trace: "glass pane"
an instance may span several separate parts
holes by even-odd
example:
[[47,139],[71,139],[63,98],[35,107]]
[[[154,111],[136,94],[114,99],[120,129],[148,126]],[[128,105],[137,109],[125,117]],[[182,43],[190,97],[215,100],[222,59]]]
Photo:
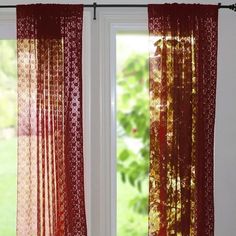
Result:
[[17,143],[16,134],[17,112],[17,85],[16,50],[16,40],[0,40],[0,235],[5,236],[11,236],[16,235],[16,195],[17,189],[16,185],[17,179]]
[[116,74],[117,82],[117,168],[117,236],[148,236],[148,185],[149,155],[149,103],[148,80],[148,35],[140,34],[136,34],[118,33],[116,39],[116,52],[117,70]]

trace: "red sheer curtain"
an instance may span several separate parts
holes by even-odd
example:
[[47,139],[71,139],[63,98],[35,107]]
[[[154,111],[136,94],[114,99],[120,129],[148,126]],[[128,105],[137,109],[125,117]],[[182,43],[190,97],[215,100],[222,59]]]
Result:
[[17,42],[18,64],[18,160],[17,235],[22,236],[42,235],[65,236],[86,236],[86,226],[84,192],[83,149],[82,104],[82,39],[83,5],[50,5],[35,4],[37,5],[17,6]]
[[213,5],[205,5],[165,4],[163,5],[148,5],[150,39],[153,46],[150,52],[150,188],[149,211],[149,236],[167,236],[171,235],[194,236],[214,236],[213,174],[213,153],[215,106],[216,80],[217,56],[217,41],[218,7]]

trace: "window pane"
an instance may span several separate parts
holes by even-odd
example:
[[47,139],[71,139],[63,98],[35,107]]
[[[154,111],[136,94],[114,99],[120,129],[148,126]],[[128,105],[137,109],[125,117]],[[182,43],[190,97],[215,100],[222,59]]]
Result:
[[149,103],[148,80],[148,36],[143,34],[133,34],[121,33],[116,36],[117,74],[117,138],[117,236],[147,236],[148,232],[148,217],[147,213],[148,205],[148,192],[149,148]]
[[17,141],[16,137],[17,103],[17,82],[16,75],[17,71],[16,66],[16,40],[0,40],[0,235],[7,236],[11,236],[16,235],[16,194],[17,190],[16,186],[17,178],[16,180],[17,166]]

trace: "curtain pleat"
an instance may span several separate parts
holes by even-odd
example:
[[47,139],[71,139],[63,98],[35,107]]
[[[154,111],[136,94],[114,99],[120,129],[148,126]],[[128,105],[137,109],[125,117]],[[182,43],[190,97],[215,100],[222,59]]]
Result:
[[217,51],[218,7],[214,5],[184,4],[148,5],[149,27],[151,45],[150,52],[150,166],[149,181],[150,185],[149,206],[149,236],[167,236],[171,235],[188,236],[214,236],[213,164],[214,126],[215,110]]
[[17,208],[17,236],[45,235],[62,236],[86,236],[86,225],[84,191],[83,150],[82,103],[82,41],[83,5],[77,5],[37,4],[35,5],[23,5],[17,6],[17,45],[18,67],[18,185]]

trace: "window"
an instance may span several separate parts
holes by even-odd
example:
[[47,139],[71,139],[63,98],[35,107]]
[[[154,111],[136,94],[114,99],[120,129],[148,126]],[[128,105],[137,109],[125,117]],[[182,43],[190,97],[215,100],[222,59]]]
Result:
[[[123,228],[124,224],[129,225],[129,218],[121,212],[122,208],[119,207],[119,193],[121,189],[119,184],[122,183],[118,159],[119,154],[117,139],[118,130],[117,121],[119,115],[117,111],[118,107],[118,84],[118,78],[117,73],[119,73],[118,63],[118,54],[117,49],[119,42],[119,37],[132,34],[141,35],[148,35],[147,18],[147,14],[146,9],[127,9],[101,10],[99,12],[97,26],[99,29],[99,39],[91,42],[97,50],[94,54],[96,59],[97,52],[99,56],[97,59],[101,62],[97,65],[93,64],[92,84],[95,89],[93,94],[92,92],[91,115],[94,131],[92,139],[93,148],[92,153],[93,158],[92,167],[92,202],[96,200],[99,204],[94,207],[98,209],[91,214],[94,219],[92,222],[92,233],[101,236],[115,236],[130,235],[141,236],[134,233],[138,232],[133,231],[133,227],[137,227],[137,223],[130,224],[131,228]],[[147,236],[147,215],[143,214],[139,214],[140,218],[146,219],[143,223],[144,232]],[[138,188],[130,188],[140,197]],[[124,199],[126,206],[130,203]],[[124,46],[124,51],[128,51],[126,46]],[[123,217],[118,218],[122,213]],[[129,180],[127,176],[127,185]],[[131,206],[131,212],[134,210]],[[145,191],[145,187],[142,189]],[[122,232],[122,228],[125,230]]]
[[[122,15],[120,9],[114,11],[110,9],[106,10],[98,9],[97,21],[92,21],[92,9],[85,9],[84,19],[83,60],[83,78],[85,78],[83,85],[84,116],[84,129],[85,179],[88,231],[88,236],[94,235],[99,236],[116,236],[116,143],[116,133],[114,130],[116,125],[115,110],[115,100],[114,100],[116,79],[115,68],[115,57],[109,53],[116,54],[115,41],[117,29],[122,30],[147,32],[147,24],[146,9],[140,9],[133,11],[130,15],[130,9],[122,9]],[[16,39],[16,14],[15,9],[0,9],[0,39]],[[2,152],[0,152],[0,166],[1,164]],[[12,188],[16,191],[16,186],[11,185]],[[4,220],[9,216],[4,214]],[[109,37],[112,30],[112,38]],[[112,22],[117,23],[112,26]],[[0,234],[7,235],[1,232]]]

